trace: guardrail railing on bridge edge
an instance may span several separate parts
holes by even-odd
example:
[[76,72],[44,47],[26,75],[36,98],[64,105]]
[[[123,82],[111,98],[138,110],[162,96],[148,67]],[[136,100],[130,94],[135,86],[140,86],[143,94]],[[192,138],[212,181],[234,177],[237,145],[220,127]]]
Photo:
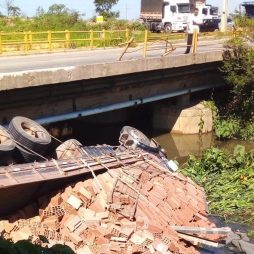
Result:
[[0,32],[0,54],[7,53],[12,53],[17,52],[28,53],[34,51],[54,51],[60,49],[72,49],[82,47],[88,48],[92,49],[96,47],[105,48],[111,46],[116,46],[120,43],[128,40],[130,32],[128,28],[124,30],[103,30],[99,31],[95,30],[85,31],[71,31],[67,30],[63,31],[54,31],[34,32],[30,31],[22,32]]
[[[162,55],[167,55],[175,49],[172,44],[174,40],[185,39],[185,33],[177,33],[165,34],[161,33],[155,34],[149,33],[147,30],[143,31],[132,31],[128,29],[122,30],[104,30],[98,31],[94,30],[86,31],[71,31],[67,30],[63,31],[54,31],[34,32],[30,31],[22,32],[13,32],[9,33],[5,32],[0,32],[0,54],[10,53],[12,54],[19,53],[23,53],[27,54],[37,52],[50,52],[59,50],[63,50],[79,48],[90,48],[88,49],[100,48],[115,47],[120,45],[127,44],[128,46],[123,54],[132,52],[127,52],[128,48],[131,47],[131,43],[128,43],[132,37],[132,43],[142,43],[143,57],[146,57],[148,51],[157,50],[161,50],[163,51]],[[224,34],[216,32],[210,33],[200,33],[199,37],[208,36],[206,37],[235,36],[236,34],[231,32]],[[197,37],[194,36],[193,47],[193,53],[195,53],[197,46]],[[187,46],[183,42],[182,47]]]

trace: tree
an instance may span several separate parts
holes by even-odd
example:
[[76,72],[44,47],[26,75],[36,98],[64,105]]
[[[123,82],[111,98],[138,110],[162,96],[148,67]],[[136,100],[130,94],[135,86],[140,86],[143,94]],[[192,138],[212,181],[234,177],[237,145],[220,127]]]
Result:
[[21,14],[21,9],[17,6],[10,6],[9,11],[8,9],[9,16],[16,17],[20,16]]
[[36,14],[37,18],[39,16],[41,16],[45,14],[44,8],[43,10],[43,7],[39,6],[36,10]]
[[94,0],[94,3],[96,8],[96,12],[100,15],[104,16],[106,18],[115,18],[119,17],[119,12],[117,12],[111,11],[112,7],[117,4],[119,0]]
[[10,16],[10,8],[13,4],[13,0],[6,0],[5,3],[7,12],[7,16]]
[[60,15],[63,14],[68,14],[68,10],[69,11],[67,7],[63,4],[54,4],[50,6],[48,10],[48,14]]
[[14,1],[12,0],[6,0],[6,2],[7,16],[9,16],[16,17],[21,15],[21,9],[17,6],[14,5]]
[[232,113],[240,115],[241,118],[248,120],[252,118],[254,119],[253,105],[254,99],[254,49],[250,45],[254,38],[254,34],[252,31],[253,27],[244,37],[236,38],[232,40],[226,45],[226,49],[224,52],[224,63],[221,69],[224,73],[226,81],[231,87],[231,92],[233,96],[230,102],[229,113],[232,114]]
[[79,18],[79,14],[76,10],[72,10],[68,8],[63,4],[54,4],[50,6],[46,12],[44,10],[42,7],[38,7],[36,12],[35,23],[38,28],[47,28],[47,30],[57,30],[70,29],[73,25],[77,23]]

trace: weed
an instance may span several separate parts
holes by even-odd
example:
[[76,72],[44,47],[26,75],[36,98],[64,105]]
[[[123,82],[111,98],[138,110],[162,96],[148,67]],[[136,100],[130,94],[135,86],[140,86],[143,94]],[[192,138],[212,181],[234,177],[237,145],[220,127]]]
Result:
[[214,147],[205,151],[200,158],[190,156],[182,171],[186,175],[190,177],[204,187],[210,202],[209,206],[210,210],[213,214],[221,215],[229,219],[249,223],[254,223],[254,150],[247,152],[243,146],[239,145],[235,147],[233,154],[227,154],[223,151]]

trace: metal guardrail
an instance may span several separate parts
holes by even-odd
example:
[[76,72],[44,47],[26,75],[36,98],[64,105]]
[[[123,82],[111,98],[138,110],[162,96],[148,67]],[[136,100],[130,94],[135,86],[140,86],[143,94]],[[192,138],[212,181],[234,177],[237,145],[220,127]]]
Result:
[[[125,46],[118,60],[121,61],[124,55],[132,53],[139,51],[143,51],[143,57],[146,58],[149,51],[161,51],[161,56],[165,56],[173,52],[177,48],[187,48],[186,42],[181,42],[181,41],[186,39],[186,33],[170,33],[172,34],[164,33],[151,33],[146,30],[141,34],[143,35],[138,35],[132,32],[132,37],[127,42],[120,44]],[[218,32],[203,32],[198,34],[196,30],[193,35],[192,44],[188,46],[192,46],[192,54],[196,54],[199,40],[206,39],[211,39],[218,38],[233,38],[237,36],[236,31],[232,31],[224,33]],[[138,43],[140,43],[138,47],[132,48]],[[207,45],[212,45],[212,43],[208,43]]]
[[4,32],[0,32],[0,54],[7,53],[14,53],[19,52],[27,54],[34,51],[54,51],[58,49],[72,49],[82,47],[88,48],[92,49],[98,47],[103,48],[111,46],[117,46],[118,44],[128,40],[130,32],[128,28],[124,30],[106,30],[98,31],[94,30],[86,31],[71,31],[67,30],[63,31],[57,31],[35,32],[30,31],[22,32],[14,32],[8,33]]
[[[123,54],[119,59],[120,61],[124,54],[132,52],[127,52],[133,43],[142,43],[143,57],[146,57],[148,51],[157,50],[161,50],[163,51],[162,55],[166,55],[174,50],[173,42],[180,39],[185,39],[186,34],[182,33],[178,33],[164,34],[160,33],[156,34],[145,31],[132,31],[128,29],[123,30],[104,30],[98,31],[94,30],[86,31],[71,31],[67,30],[63,31],[56,31],[34,32],[29,31],[23,32],[14,32],[8,33],[4,32],[0,32],[0,54],[19,54],[21,53],[26,54],[38,52],[50,52],[60,50],[65,50],[79,48],[90,48],[88,49],[100,48],[113,47],[126,44]],[[217,36],[236,36],[236,33],[231,32],[224,34],[217,32],[208,32],[206,33],[200,33],[198,38],[206,37],[210,38]],[[195,54],[197,47],[197,37],[194,35],[193,48]],[[186,43],[181,46],[186,46]]]

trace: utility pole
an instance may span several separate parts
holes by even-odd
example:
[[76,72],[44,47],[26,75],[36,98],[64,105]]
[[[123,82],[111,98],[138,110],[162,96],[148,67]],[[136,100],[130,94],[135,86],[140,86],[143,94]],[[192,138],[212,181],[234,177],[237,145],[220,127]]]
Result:
[[128,11],[127,2],[125,0],[125,11],[126,21],[128,18]]
[[228,0],[222,0],[222,8],[221,23],[221,32],[226,32],[227,30],[227,23],[228,7]]

